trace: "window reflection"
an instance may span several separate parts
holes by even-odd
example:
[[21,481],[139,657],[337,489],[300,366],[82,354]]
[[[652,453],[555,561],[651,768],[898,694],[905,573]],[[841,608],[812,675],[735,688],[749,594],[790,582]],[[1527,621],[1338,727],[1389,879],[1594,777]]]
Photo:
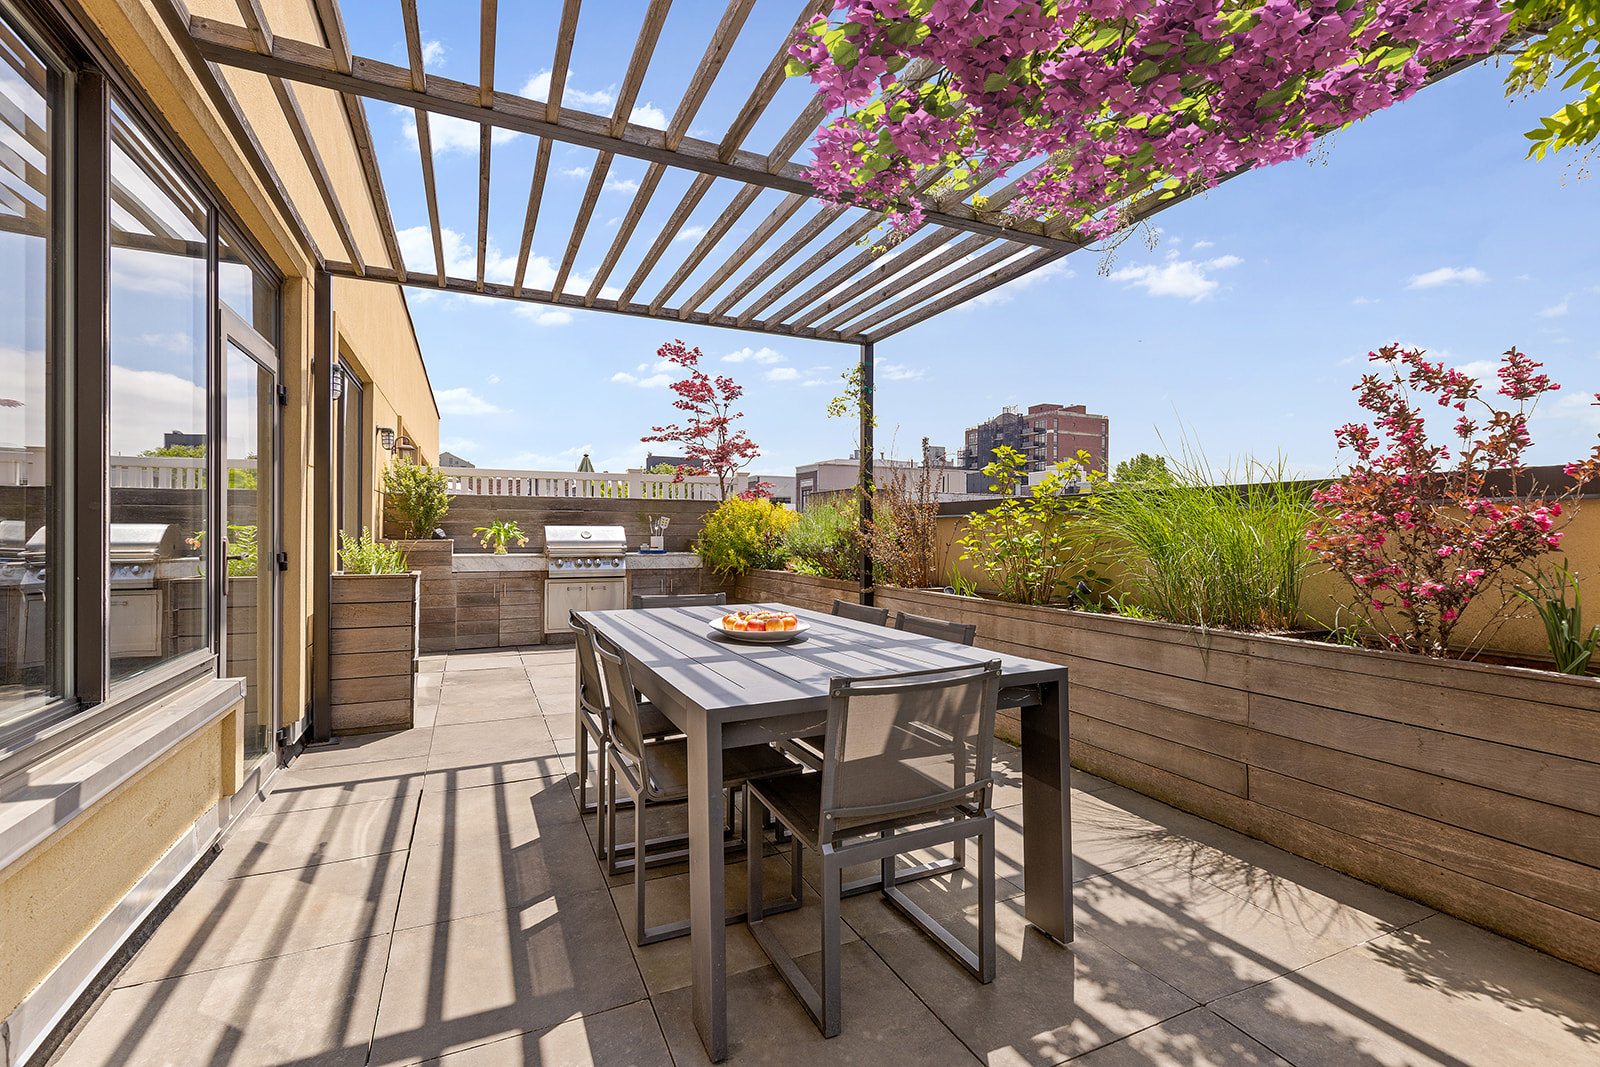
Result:
[[59,656],[55,553],[43,534],[54,501],[50,483],[49,349],[55,341],[49,320],[49,299],[55,256],[50,182],[53,172],[51,142],[58,103],[47,66],[4,21],[0,21],[0,279],[0,403],[0,727],[6,726],[59,692]]
[[111,138],[110,369],[110,594],[109,631],[112,682],[210,644],[209,599],[206,592],[208,422],[207,391],[206,209],[199,197],[159,150],[114,105]]

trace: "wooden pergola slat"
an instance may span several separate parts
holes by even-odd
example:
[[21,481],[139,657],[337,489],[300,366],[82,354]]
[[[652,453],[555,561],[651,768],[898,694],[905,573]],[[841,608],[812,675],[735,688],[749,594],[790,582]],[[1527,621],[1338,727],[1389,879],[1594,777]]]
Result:
[[650,305],[652,313],[656,313],[704,259],[727,232],[743,215],[763,191],[758,187],[746,185],[737,192],[731,202],[680,265]]
[[1041,249],[1030,251],[1021,258],[935,300],[891,323],[881,330],[874,331],[868,336],[874,341],[896,334],[909,327],[1063,258],[1066,254]]
[[622,252],[628,244],[637,225],[652,197],[661,178],[667,171],[665,165],[657,163],[650,165],[634,196],[633,200],[603,261],[592,280],[585,297],[585,305],[592,307]]
[[[1004,262],[1019,252],[1016,246],[1001,245],[984,252],[974,246],[964,253],[958,246],[919,269],[924,277],[958,262],[961,256],[980,252],[968,263],[961,265],[898,300],[879,308],[870,315],[840,333],[845,336],[854,336],[891,317],[949,290],[951,285]],[[982,239],[969,237],[962,245],[973,245]]]
[[[492,128],[484,126],[480,128],[479,159],[479,202],[477,234],[478,238],[476,272],[480,287],[485,280],[492,145]],[[497,0],[481,0],[480,13],[480,65],[479,98],[480,106],[492,106],[494,92],[494,73],[496,50]]]
[[784,199],[721,266],[717,268],[704,284],[680,309],[680,315],[686,315],[696,309],[707,299],[770,238],[772,234],[805,204],[808,198],[796,193],[786,195]]
[[849,208],[842,205],[829,205],[822,208],[786,241],[755,269],[748,273],[738,285],[713,308],[712,316],[721,316],[781,266],[790,261],[793,255],[836,221]]
[[632,278],[622,291],[620,302],[627,303],[649,274],[667,247],[676,239],[688,217],[710,188],[714,180],[709,174],[697,174],[683,197],[660,232]]

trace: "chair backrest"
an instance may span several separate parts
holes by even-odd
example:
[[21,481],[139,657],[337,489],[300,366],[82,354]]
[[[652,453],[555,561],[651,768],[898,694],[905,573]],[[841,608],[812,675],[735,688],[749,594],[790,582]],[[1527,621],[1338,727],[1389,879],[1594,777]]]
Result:
[[593,632],[587,622],[580,617],[575,610],[569,613],[569,626],[574,632],[576,640],[576,657],[578,662],[577,697],[584,712],[598,718],[603,725],[607,719],[607,704],[599,667],[596,657]]
[[899,612],[896,617],[895,628],[902,631],[938,638],[970,646],[975,641],[976,624],[960,624],[934,618]]
[[839,677],[830,682],[830,707],[822,773],[821,841],[846,836],[852,828],[901,817],[940,810],[984,795],[990,785],[992,746],[1001,664],[994,659],[984,664],[860,678]]
[[610,699],[608,703],[611,742],[639,767],[641,781],[647,784],[650,780],[646,760],[646,747],[643,739],[635,693],[625,658],[615,644],[603,634],[595,632],[593,641]]
[[664,595],[632,594],[632,606],[635,609],[681,607],[716,606],[725,605],[727,601],[725,591],[712,594],[688,594]]
[[833,602],[831,614],[835,616],[882,626],[887,626],[889,609],[858,604],[836,599]]

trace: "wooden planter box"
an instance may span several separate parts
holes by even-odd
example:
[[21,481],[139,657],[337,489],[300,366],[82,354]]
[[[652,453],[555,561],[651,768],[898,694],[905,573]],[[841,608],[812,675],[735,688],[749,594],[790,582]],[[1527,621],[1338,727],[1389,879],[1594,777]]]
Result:
[[1600,971],[1600,679],[1359,649],[1289,638],[1199,631],[1176,625],[880,586],[876,605],[976,625],[978,646],[1068,664],[1073,764],[1183,809],[1511,937],[1592,970]]
[[414,692],[418,655],[421,573],[388,575],[333,575],[330,626],[330,666],[332,733],[339,735],[411,728],[414,721]]

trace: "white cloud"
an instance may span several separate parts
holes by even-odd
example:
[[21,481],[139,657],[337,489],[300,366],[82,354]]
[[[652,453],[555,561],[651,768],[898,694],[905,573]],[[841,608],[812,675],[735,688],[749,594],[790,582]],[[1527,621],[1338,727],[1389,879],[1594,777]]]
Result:
[[923,378],[926,373],[925,369],[915,368],[903,364],[881,363],[874,368],[876,377],[889,381],[913,380]]
[[975,306],[997,306],[1010,302],[1017,293],[1041,282],[1053,279],[1065,280],[1075,277],[1075,272],[1063,262],[1059,260],[977,296],[970,303]]
[[1564,299],[1560,303],[1543,309],[1538,312],[1538,316],[1544,318],[1553,318],[1567,315],[1569,311],[1568,301]]
[[[434,114],[429,117],[429,129],[432,147],[435,155],[451,152],[477,152],[480,146],[480,124],[445,115]],[[409,144],[417,147],[419,140],[414,113],[408,111],[402,123],[402,131]],[[522,136],[516,131],[497,127],[491,134],[491,144],[503,144]]]
[[[563,89],[562,104],[569,106],[577,105],[591,109],[610,109],[615,103],[615,94],[609,89],[589,92],[579,89],[573,84],[575,74],[569,69],[567,79]],[[550,94],[551,72],[547,70],[534,75],[522,88],[521,96],[545,102]]]
[[1219,283],[1208,276],[1209,272],[1231,268],[1243,262],[1239,257],[1227,255],[1204,261],[1179,260],[1173,252],[1164,264],[1127,267],[1112,273],[1110,279],[1144,287],[1150,296],[1174,296],[1196,302],[1206,299],[1218,288]]
[[1212,247],[1214,243],[1208,240],[1203,240],[1192,243],[1192,249],[1197,251]]
[[184,355],[192,354],[194,350],[194,342],[190,334],[183,332],[170,333],[142,334],[138,338],[144,345]]
[[1492,382],[1497,381],[1496,374],[1498,365],[1494,360],[1477,360],[1461,364],[1452,368],[1482,382]]
[[689,226],[681,230],[674,238],[674,242],[691,240],[703,236],[706,231],[706,227],[702,226]]
[[487,384],[493,385],[494,384],[498,384],[501,379],[498,374],[491,373],[486,379]]
[[792,367],[776,367],[767,371],[763,377],[769,382],[790,381],[798,379],[800,375],[798,370]]
[[576,166],[574,167],[561,169],[559,173],[564,176],[576,178],[586,178],[590,172],[590,168],[586,166]]
[[499,408],[480,397],[467,386],[437,391],[435,397],[440,413],[446,415],[477,416],[502,413],[504,409]]
[[722,357],[721,361],[730,363],[753,362],[765,364],[781,363],[787,360],[785,356],[767,347],[753,349],[748,346]]
[[654,129],[663,130],[667,127],[667,119],[663,110],[647,102],[646,104],[634,107],[631,112],[629,121],[634,124],[649,127]]
[[661,388],[677,380],[677,366],[665,360],[639,364],[636,368],[636,373],[618,372],[611,377],[610,381],[621,384],[636,386],[645,389]]
[[115,455],[137,455],[147,450],[161,447],[167,431],[204,433],[206,425],[205,390],[193,382],[177,375],[158,371],[135,370],[112,363],[110,368],[111,452]]
[[[409,271],[425,274],[435,268],[431,232],[428,226],[417,226],[399,230],[397,236],[403,258]],[[445,227],[441,232],[447,274],[458,277],[476,277],[476,243]],[[501,255],[492,238],[487,245],[485,261],[485,280],[509,284],[515,279],[516,255]],[[555,281],[557,269],[546,256],[530,256],[524,280],[527,290],[548,291]],[[526,313],[542,325],[557,325],[570,320],[558,317],[568,313],[554,309],[538,309],[544,316]],[[564,293],[586,292],[592,279],[574,272],[569,274]],[[434,297],[469,300],[480,298],[459,294],[430,293],[424,289],[415,289],[407,297],[411,299]],[[603,286],[599,295],[609,299],[621,294],[615,286]]]
[[631,179],[620,179],[610,176],[606,180],[603,186],[603,191],[635,192],[639,187],[638,183]]
[[475,451],[481,448],[477,442],[462,438],[441,438],[440,443],[441,450],[451,452],[459,455],[463,452]]
[[1362,296],[1358,296],[1351,301],[1352,305],[1357,306],[1364,306],[1379,302],[1379,301]]
[[424,41],[421,48],[424,66],[443,67],[443,59],[446,49],[442,42],[435,40]]
[[557,308],[545,307],[535,304],[523,303],[518,305],[515,312],[518,316],[530,319],[535,325],[547,327],[552,326],[564,325],[572,321],[572,316],[570,312]]
[[1476,267],[1461,268],[1443,267],[1432,271],[1412,276],[1407,285],[1407,289],[1419,289],[1432,288],[1459,282],[1477,285],[1487,282],[1490,278]]

